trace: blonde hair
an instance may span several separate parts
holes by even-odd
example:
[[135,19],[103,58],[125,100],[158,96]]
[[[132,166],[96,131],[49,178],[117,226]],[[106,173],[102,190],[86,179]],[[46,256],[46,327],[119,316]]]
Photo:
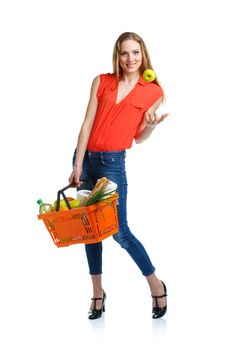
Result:
[[[113,65],[113,73],[115,74],[116,78],[116,84],[118,84],[119,76],[122,76],[123,70],[119,63],[119,59],[121,43],[124,41],[129,40],[133,40],[139,43],[141,48],[142,58],[142,63],[139,69],[140,73],[141,76],[146,69],[151,69],[153,70],[149,54],[146,46],[142,38],[137,34],[133,32],[123,32],[118,38],[115,43],[113,51],[113,59],[112,57]],[[160,86],[157,76],[153,82]]]

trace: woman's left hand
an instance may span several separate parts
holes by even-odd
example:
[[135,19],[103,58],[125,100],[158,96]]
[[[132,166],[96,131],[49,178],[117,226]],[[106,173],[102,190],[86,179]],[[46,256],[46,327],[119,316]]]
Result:
[[162,122],[169,114],[170,113],[165,113],[160,116],[162,117],[158,117],[156,113],[151,113],[153,112],[146,111],[144,114],[144,121],[147,125],[151,126],[155,126]]

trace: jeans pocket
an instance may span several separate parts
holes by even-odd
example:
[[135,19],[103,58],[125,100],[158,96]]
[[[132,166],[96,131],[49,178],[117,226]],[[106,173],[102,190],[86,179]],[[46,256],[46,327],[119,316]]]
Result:
[[102,155],[101,160],[102,164],[112,166],[112,165],[116,165],[119,164],[119,160],[118,158],[103,156]]

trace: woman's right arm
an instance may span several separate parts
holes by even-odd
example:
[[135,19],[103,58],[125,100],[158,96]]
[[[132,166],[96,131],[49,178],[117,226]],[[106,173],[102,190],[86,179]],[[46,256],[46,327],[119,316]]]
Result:
[[78,138],[75,161],[73,171],[69,179],[69,183],[75,182],[77,188],[81,184],[79,180],[82,170],[82,164],[91,132],[95,117],[98,105],[97,93],[100,82],[100,77],[98,76],[94,78],[92,83],[89,101],[88,104],[85,116]]

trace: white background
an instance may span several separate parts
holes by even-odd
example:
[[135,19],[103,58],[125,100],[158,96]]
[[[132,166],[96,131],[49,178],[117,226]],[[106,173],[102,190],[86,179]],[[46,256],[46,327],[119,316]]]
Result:
[[[0,57],[1,135],[1,241],[0,249],[1,283],[1,349],[83,349],[87,345],[104,349],[146,347],[174,349],[212,349],[229,348],[248,349],[249,344],[247,335],[249,305],[248,268],[248,151],[249,147],[248,132],[248,17],[245,1],[98,1],[26,1],[1,1],[0,11],[1,53]],[[91,287],[83,244],[59,249],[52,242],[42,222],[37,220],[37,198],[52,202],[55,198],[57,190],[65,186],[71,171],[72,156],[88,100],[92,79],[98,74],[112,71],[112,51],[115,40],[123,31],[134,31],[142,36],[148,47],[154,68],[165,90],[167,103],[163,110],[170,112],[170,116],[157,128],[149,140],[127,151],[127,168],[129,184],[128,211],[129,223],[135,235],[142,241],[157,269],[157,276],[164,280],[168,288],[168,313],[164,319],[152,321],[150,293],[145,280],[128,255],[110,238],[104,242],[104,285],[107,295],[106,316],[97,321],[88,322],[87,313],[90,303]]]

